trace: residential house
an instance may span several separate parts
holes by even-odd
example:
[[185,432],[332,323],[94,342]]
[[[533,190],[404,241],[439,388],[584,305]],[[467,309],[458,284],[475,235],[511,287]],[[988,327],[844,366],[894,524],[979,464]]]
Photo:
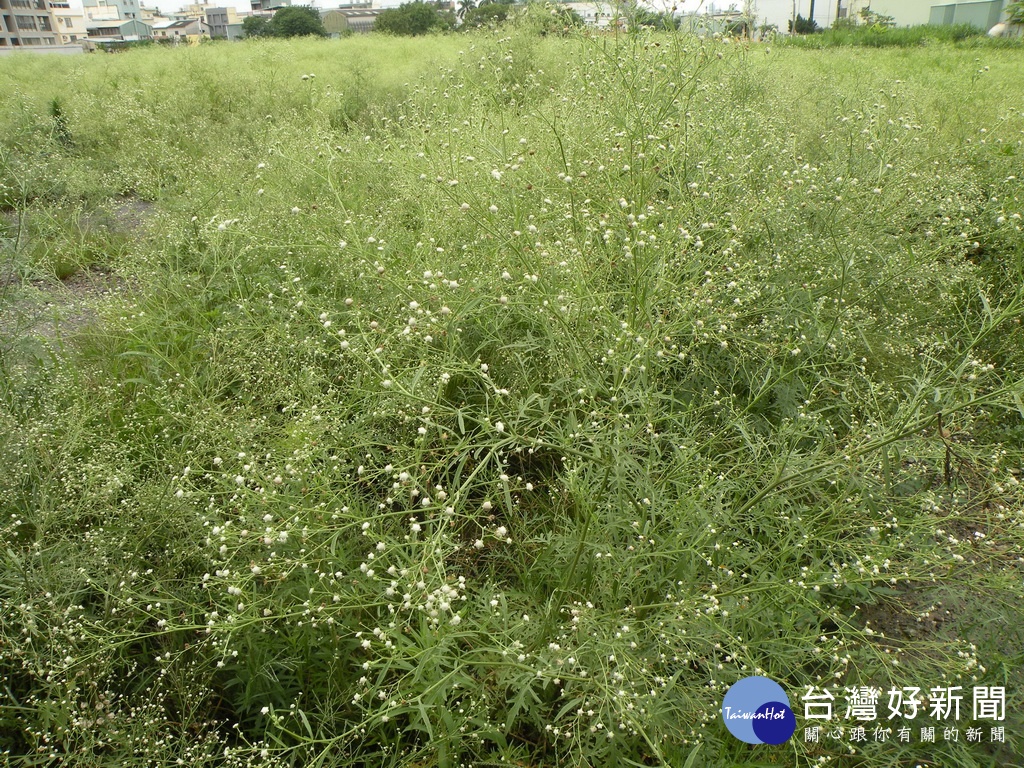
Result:
[[250,0],[252,15],[257,15],[272,16],[275,11],[280,8],[293,5],[291,0]]
[[87,37],[86,20],[83,11],[72,7],[68,0],[49,0],[48,4],[53,16],[55,29],[59,36],[59,43],[65,45],[74,44]]
[[140,4],[140,18],[143,22],[152,26],[159,23],[172,20],[170,16],[157,8],[150,8]]
[[83,0],[83,10],[87,21],[142,20],[142,11],[138,0]]
[[152,27],[154,39],[158,41],[195,42],[204,37],[208,38],[210,27],[203,19],[189,19],[173,20],[156,23]]
[[241,20],[235,7],[231,6],[227,7],[221,6],[215,7],[207,8],[205,12],[205,19],[209,27],[210,36],[214,38],[219,38],[232,39],[230,34],[229,27],[237,25],[240,30]]
[[0,48],[9,48],[27,46],[53,46],[61,44],[60,35],[52,13],[45,0],[0,0]]

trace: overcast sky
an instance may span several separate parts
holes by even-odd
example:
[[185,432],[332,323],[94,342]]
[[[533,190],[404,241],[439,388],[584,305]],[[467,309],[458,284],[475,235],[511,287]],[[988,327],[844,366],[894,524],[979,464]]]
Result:
[[[786,22],[791,18],[795,2],[796,12],[806,17],[809,12],[810,0],[754,0],[758,20],[767,19],[768,23],[774,23],[782,30],[786,30]],[[666,9],[674,4],[683,12],[723,11],[731,6],[742,7],[743,0],[651,0],[644,1],[659,9]],[[827,27],[834,19],[836,8],[836,0],[815,0],[815,18],[821,27]],[[154,6],[165,12],[177,11],[190,0],[143,0],[143,5]],[[226,6],[234,6],[245,13],[251,9],[248,0],[214,0]],[[311,0],[313,6],[323,8],[336,7],[339,0]],[[380,0],[379,5],[398,5],[404,0]],[[81,0],[71,0],[71,5],[81,7]],[[303,0],[292,0],[296,4],[303,4]]]

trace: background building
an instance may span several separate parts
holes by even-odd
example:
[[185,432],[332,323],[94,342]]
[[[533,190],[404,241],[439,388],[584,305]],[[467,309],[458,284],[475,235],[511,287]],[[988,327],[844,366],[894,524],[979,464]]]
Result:
[[871,0],[868,4],[872,11],[893,17],[897,26],[907,26],[925,24],[945,25],[954,24],[967,24],[986,31],[1004,19],[1003,11],[1011,0],[1001,0],[941,3],[936,0]]
[[58,43],[67,45],[76,43],[87,36],[87,31],[84,14],[80,9],[72,7],[68,0],[49,0],[49,6],[53,19],[55,29],[59,37]]
[[241,25],[241,20],[235,7],[231,6],[226,7],[222,6],[218,7],[208,7],[205,11],[205,20],[209,27],[209,35],[214,38],[222,38],[231,39],[229,27],[236,25]]
[[52,46],[61,44],[60,36],[54,19],[46,0],[0,0],[0,47],[43,46]]
[[1009,0],[994,0],[990,2],[958,2],[932,6],[929,21],[933,24],[966,24],[987,30],[1004,20],[1004,10]]

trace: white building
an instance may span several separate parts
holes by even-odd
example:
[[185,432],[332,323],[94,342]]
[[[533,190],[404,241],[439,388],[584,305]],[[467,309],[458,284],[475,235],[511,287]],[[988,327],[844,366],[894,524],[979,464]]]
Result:
[[83,0],[83,10],[87,21],[141,20],[143,16],[140,6],[139,0]]

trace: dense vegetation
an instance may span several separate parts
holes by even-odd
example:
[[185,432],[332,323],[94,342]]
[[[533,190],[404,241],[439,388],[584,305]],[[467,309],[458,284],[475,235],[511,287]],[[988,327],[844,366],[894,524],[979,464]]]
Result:
[[[1024,344],[1021,56],[999,49],[803,51],[660,33],[603,37],[538,35],[550,21],[533,15],[496,35],[252,42],[88,57],[0,59],[0,510],[0,750],[14,765],[521,766],[1007,765],[1022,751]],[[853,728],[805,740],[800,696],[807,686],[832,686],[841,723],[845,688],[878,687],[881,726],[889,688],[964,686],[959,741],[943,740],[943,721],[921,714],[910,741],[858,739]],[[727,734],[719,713],[725,689],[748,674],[767,674],[789,690],[800,728],[786,747],[747,746]],[[972,686],[1006,687],[1005,741],[969,715]],[[921,743],[921,725],[939,725],[936,744]]]

